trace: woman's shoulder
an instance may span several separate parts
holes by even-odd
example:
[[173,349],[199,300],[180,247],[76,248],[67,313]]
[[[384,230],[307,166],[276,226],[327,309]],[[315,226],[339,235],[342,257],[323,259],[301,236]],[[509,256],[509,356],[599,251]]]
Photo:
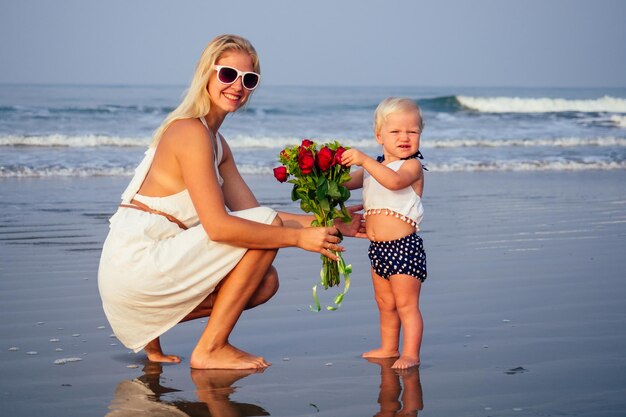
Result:
[[208,132],[206,128],[199,119],[195,118],[184,118],[175,120],[170,124],[164,133],[164,138],[167,136],[174,136],[189,135],[198,136],[196,135],[204,136],[208,136]]
[[186,147],[195,144],[206,144],[207,140],[209,137],[209,132],[199,119],[190,118],[174,120],[167,128],[163,134],[161,142],[168,145],[177,145],[184,142]]

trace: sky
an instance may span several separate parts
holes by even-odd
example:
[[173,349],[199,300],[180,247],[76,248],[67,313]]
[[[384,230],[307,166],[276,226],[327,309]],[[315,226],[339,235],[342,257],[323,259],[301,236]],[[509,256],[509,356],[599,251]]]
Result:
[[127,84],[188,84],[199,55],[210,40],[221,33],[236,33],[249,39],[260,54],[264,84],[314,86],[455,86],[626,87],[626,0],[263,0],[0,0],[0,83]]

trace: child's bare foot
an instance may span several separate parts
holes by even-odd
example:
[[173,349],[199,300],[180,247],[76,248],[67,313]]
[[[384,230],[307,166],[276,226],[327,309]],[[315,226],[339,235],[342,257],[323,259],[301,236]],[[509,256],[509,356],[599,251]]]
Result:
[[174,355],[168,355],[164,354],[161,347],[159,338],[155,338],[144,347],[144,350],[149,360],[153,362],[181,363],[181,357]]
[[215,350],[207,351],[197,348],[192,353],[190,361],[191,368],[198,369],[256,369],[265,368],[272,365],[261,357],[252,355],[237,348],[229,344]]
[[392,366],[393,369],[406,369],[420,365],[420,362],[418,358],[413,358],[406,356],[401,356]]
[[379,348],[363,353],[362,356],[364,358],[391,358],[400,356],[399,352],[396,350],[389,350],[381,348]]

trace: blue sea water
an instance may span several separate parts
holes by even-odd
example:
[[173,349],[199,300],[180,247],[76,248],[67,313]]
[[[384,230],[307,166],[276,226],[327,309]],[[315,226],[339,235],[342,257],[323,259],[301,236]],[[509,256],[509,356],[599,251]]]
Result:
[[[338,140],[345,145],[358,147],[372,155],[379,154],[379,147],[373,138],[372,115],[379,101],[388,96],[405,96],[416,100],[422,106],[426,126],[420,142],[425,164],[431,171],[572,170],[626,170],[626,88],[538,88],[300,87],[261,86],[254,94],[246,108],[225,121],[221,131],[229,142],[241,171],[248,174],[271,174],[271,168],[277,165],[277,154],[284,146],[298,143],[304,137],[323,142]],[[0,177],[97,176],[130,175],[141,158],[153,132],[180,101],[184,92],[184,86],[130,86],[0,85]]]

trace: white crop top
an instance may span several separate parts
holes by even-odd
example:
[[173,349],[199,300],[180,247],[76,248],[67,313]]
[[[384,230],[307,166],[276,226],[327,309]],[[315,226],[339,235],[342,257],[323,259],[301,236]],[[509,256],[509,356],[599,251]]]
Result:
[[[424,210],[420,196],[416,194],[411,185],[401,190],[389,190],[383,186],[365,170],[364,172],[363,189],[362,195],[364,208],[364,216],[383,213],[388,215],[392,215],[405,221],[413,225],[419,230],[419,225],[423,217]],[[405,161],[399,160],[388,163],[387,167],[396,172]]]

